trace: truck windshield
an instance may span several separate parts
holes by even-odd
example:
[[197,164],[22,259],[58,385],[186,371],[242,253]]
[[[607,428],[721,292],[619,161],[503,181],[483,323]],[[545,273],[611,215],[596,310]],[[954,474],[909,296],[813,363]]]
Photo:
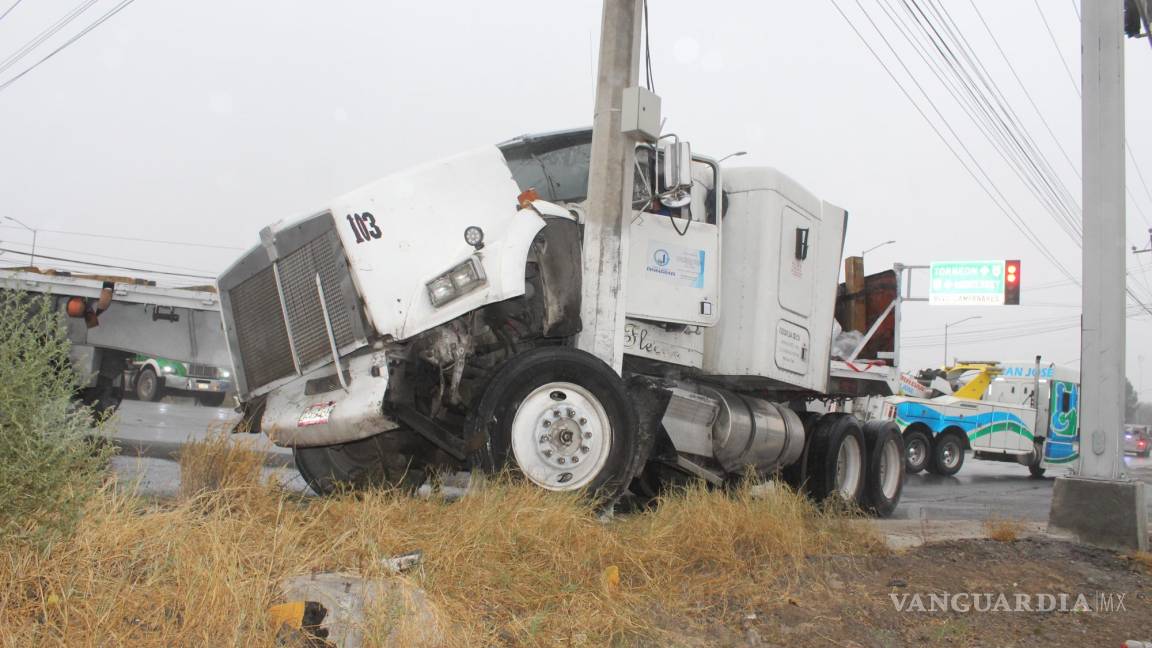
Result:
[[535,135],[527,135],[498,144],[521,191],[534,187],[542,199],[553,202],[581,202],[587,197],[588,175],[592,134],[591,128],[585,128]]

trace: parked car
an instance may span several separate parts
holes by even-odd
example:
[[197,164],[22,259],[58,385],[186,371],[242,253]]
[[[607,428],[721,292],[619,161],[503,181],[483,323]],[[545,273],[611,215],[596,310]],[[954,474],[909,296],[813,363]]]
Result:
[[1152,432],[1147,425],[1126,425],[1124,437],[1124,452],[1147,458],[1152,454]]

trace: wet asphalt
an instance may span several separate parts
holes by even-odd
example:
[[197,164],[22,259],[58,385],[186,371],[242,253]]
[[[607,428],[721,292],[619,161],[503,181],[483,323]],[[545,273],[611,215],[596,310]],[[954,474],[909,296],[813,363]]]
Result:
[[[920,520],[982,520],[992,517],[1032,521],[1046,521],[1050,507],[1053,477],[1067,473],[1066,469],[1049,470],[1044,479],[1031,478],[1026,467],[1015,464],[974,460],[970,453],[959,473],[948,478],[923,473],[907,477],[901,503],[892,518]],[[121,450],[112,463],[123,484],[132,484],[141,494],[162,497],[177,494],[179,487],[178,453],[186,441],[205,438],[228,428],[237,415],[231,409],[202,407],[189,400],[167,398],[159,403],[124,400],[110,433]],[[272,445],[263,435],[242,434],[231,437],[266,453],[265,470],[290,488],[302,491],[306,488],[293,466],[291,451]],[[1131,477],[1152,483],[1152,460],[1126,456],[1125,461]],[[1152,518],[1152,498],[1148,500]]]

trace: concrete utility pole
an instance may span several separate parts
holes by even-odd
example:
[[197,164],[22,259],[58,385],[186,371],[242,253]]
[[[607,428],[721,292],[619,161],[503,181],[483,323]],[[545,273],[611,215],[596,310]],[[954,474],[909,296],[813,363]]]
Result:
[[[1123,11],[1124,0],[1084,0],[1082,4],[1083,236],[1083,289],[1079,463],[1076,477],[1056,479],[1049,524],[1054,529],[1072,533],[1082,541],[1101,545],[1147,549],[1147,526],[1144,483],[1125,479],[1121,442],[1125,400],[1125,211]],[[1062,403],[1050,404],[1056,410]]]
[[622,371],[625,315],[624,286],[627,265],[628,225],[632,209],[633,170],[635,162],[634,142],[621,131],[622,94],[624,89],[638,85],[642,0],[604,0],[603,11],[585,226],[583,240],[582,330],[577,339],[578,347],[599,357],[618,371]]

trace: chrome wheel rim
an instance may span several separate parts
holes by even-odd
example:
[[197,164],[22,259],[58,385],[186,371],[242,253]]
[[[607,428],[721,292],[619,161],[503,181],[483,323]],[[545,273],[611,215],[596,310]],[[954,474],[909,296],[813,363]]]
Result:
[[948,468],[952,468],[956,466],[958,462],[961,450],[956,442],[951,440],[944,441],[944,445],[942,449],[943,455],[943,465]]
[[896,496],[904,466],[901,460],[899,448],[895,438],[889,438],[881,449],[879,469],[879,481],[884,498],[891,500]]
[[845,500],[852,500],[858,491],[861,477],[862,457],[860,445],[856,437],[852,436],[845,436],[837,453],[835,491]]
[[923,465],[926,454],[926,448],[924,442],[918,438],[914,438],[908,442],[907,451],[907,459],[909,463],[915,466]]
[[585,388],[569,382],[551,382],[540,386],[528,394],[518,407],[511,426],[512,453],[520,470],[532,483],[550,490],[566,491],[584,488],[598,476],[606,463],[611,449],[611,424],[603,405]]

